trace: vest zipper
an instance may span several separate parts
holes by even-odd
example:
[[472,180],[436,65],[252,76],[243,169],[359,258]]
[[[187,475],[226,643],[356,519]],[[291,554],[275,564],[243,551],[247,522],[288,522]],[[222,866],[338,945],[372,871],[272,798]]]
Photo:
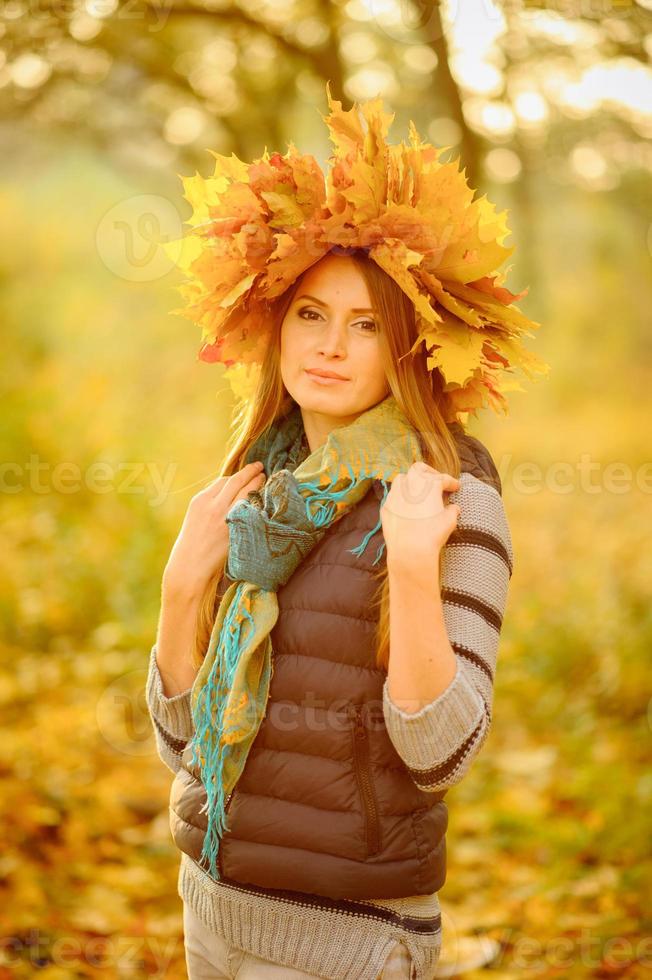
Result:
[[351,705],[351,713],[354,721],[353,734],[353,744],[355,767],[362,798],[364,809],[367,850],[367,855],[377,853],[380,848],[380,833],[378,809],[374,792],[369,761],[369,749],[368,734],[362,718],[362,705]]

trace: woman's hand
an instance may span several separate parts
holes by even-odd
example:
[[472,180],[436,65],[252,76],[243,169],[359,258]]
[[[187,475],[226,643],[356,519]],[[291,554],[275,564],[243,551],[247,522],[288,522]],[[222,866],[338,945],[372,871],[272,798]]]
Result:
[[457,504],[444,503],[444,493],[456,492],[460,486],[460,480],[448,474],[437,471],[422,460],[412,464],[405,474],[398,474],[392,483],[387,497],[380,510],[382,528],[386,546],[388,567],[409,572],[436,572],[439,553],[456,526],[460,510]]
[[224,567],[228,555],[229,535],[225,517],[235,502],[246,498],[249,492],[260,489],[264,485],[266,478],[262,464],[254,461],[229,477],[218,477],[191,498],[181,529],[171,551],[163,576],[163,591],[168,595],[182,595],[187,597],[202,596],[213,576]]

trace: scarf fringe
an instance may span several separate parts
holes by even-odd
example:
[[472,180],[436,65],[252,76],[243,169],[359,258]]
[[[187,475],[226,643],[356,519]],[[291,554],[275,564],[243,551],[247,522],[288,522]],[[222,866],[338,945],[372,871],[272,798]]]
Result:
[[[373,530],[370,530],[361,543],[361,544],[352,549],[348,549],[349,552],[359,557],[363,554],[369,541],[377,532],[382,526],[382,520],[380,517]],[[389,493],[389,488],[386,480],[381,480],[384,490],[382,501],[380,506],[382,507]],[[373,562],[373,565],[376,565],[380,559],[385,548],[384,540],[377,552],[376,557]]]
[[[350,482],[338,491],[334,489],[335,484],[331,482],[325,490],[318,483],[302,482],[298,484],[301,491],[306,490],[311,491],[306,500],[306,515],[316,528],[330,524],[337,512],[336,502],[349,496],[352,486],[365,477],[364,475],[357,478],[350,463],[345,464]],[[319,509],[314,515],[310,509],[313,504],[318,505]],[[330,506],[322,506],[326,500]]]
[[241,582],[226,614],[218,640],[218,647],[209,675],[199,695],[194,714],[195,733],[192,740],[193,764],[198,762],[197,753],[203,745],[205,751],[201,759],[202,774],[210,773],[210,778],[203,778],[207,799],[200,812],[208,812],[207,831],[204,839],[201,857],[208,861],[212,875],[218,880],[217,855],[222,835],[227,828],[225,816],[225,804],[223,788],[223,765],[225,753],[225,745],[223,741],[225,698],[220,695],[232,686],[237,665],[242,628],[247,620],[253,625],[253,619],[241,600],[246,583]]

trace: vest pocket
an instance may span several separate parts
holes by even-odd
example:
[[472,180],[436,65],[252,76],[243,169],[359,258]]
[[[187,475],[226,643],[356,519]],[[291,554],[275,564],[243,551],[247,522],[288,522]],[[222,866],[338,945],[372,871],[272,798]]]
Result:
[[349,707],[349,712],[352,722],[352,736],[354,767],[361,797],[365,822],[366,856],[376,854],[380,849],[380,825],[378,807],[374,789],[370,763],[369,742],[369,737],[362,714],[364,706],[356,704]]

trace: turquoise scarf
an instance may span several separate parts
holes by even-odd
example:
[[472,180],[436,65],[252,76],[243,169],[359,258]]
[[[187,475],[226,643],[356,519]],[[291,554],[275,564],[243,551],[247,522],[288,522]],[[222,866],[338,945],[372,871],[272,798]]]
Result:
[[[201,857],[207,861],[212,875],[218,880],[217,853],[226,826],[225,803],[243,770],[249,750],[265,714],[272,669],[271,632],[278,618],[277,592],[327,531],[365,496],[375,478],[383,482],[385,502],[392,479],[422,457],[416,433],[405,418],[391,394],[349,424],[332,430],[325,443],[310,454],[305,438],[301,413],[298,404],[250,447],[245,461],[263,460],[267,477],[265,485],[234,504],[226,518],[229,531],[228,577],[234,580],[222,597],[206,653],[192,689],[191,702],[195,731],[192,741],[193,763],[199,766],[206,793],[207,828]],[[359,557],[381,526],[381,519],[352,552]],[[380,560],[385,542],[378,549],[374,564]]]

